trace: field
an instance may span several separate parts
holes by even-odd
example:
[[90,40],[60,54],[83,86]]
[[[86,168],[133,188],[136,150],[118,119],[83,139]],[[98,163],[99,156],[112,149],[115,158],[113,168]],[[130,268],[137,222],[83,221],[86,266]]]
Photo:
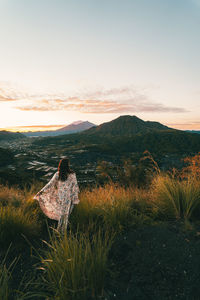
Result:
[[33,186],[28,189],[21,190],[16,187],[1,186],[0,193],[0,299],[57,299],[61,300],[98,299],[116,300],[135,299],[199,299],[200,288],[199,283],[200,263],[199,259],[200,245],[200,181],[199,154],[188,160],[188,166],[180,172],[163,173],[157,170],[146,185],[139,187],[128,182],[128,184],[117,184],[110,181],[106,185],[82,189],[80,195],[80,204],[76,206],[70,217],[70,223],[64,236],[60,236],[56,229],[57,222],[47,219],[42,213],[37,202],[33,200],[33,196],[40,186]]

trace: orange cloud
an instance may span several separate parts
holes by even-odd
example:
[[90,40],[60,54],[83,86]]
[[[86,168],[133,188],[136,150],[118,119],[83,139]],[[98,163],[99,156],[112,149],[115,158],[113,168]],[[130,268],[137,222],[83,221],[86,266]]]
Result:
[[63,95],[53,95],[48,94],[44,95],[37,95],[17,92],[10,87],[6,89],[0,88],[0,101],[9,101],[26,100],[26,104],[19,103],[15,108],[22,111],[38,111],[42,112],[49,111],[78,111],[82,113],[104,114],[109,113],[127,113],[150,112],[160,112],[183,113],[188,111],[183,108],[167,106],[161,103],[156,103],[149,99],[147,95],[143,93],[145,89],[137,90],[136,88],[130,87],[116,88],[104,90],[104,89],[84,94],[81,96],[75,96],[67,97]]
[[55,130],[63,127],[67,125],[60,125],[34,125],[20,126],[4,128],[0,128],[0,130],[6,130],[15,132],[19,132],[36,131],[42,131]]
[[12,101],[16,101],[16,99],[14,98],[8,97],[1,94],[0,95],[0,102],[7,102]]
[[191,122],[190,121],[187,123],[168,123],[164,124],[166,125],[173,128],[184,130],[200,130],[200,123],[199,121],[195,121]]
[[59,111],[64,110],[69,111],[67,110],[78,111],[84,113],[124,113],[129,112],[133,113],[140,112],[173,112],[177,113],[181,112],[182,113],[187,111],[183,108],[173,107],[168,107],[160,103],[153,103],[143,98],[145,97],[138,97],[140,96],[134,98],[126,100],[125,102],[119,101],[110,100],[86,99],[80,99],[76,97],[72,98],[51,100],[46,100],[38,101],[31,105],[20,106],[16,107],[18,109],[22,111]]

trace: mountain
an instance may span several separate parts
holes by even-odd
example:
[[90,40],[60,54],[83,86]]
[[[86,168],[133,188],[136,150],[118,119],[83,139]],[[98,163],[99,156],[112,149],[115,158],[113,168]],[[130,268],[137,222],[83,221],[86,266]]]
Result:
[[127,116],[121,116],[114,120],[109,122],[104,123],[96,127],[94,127],[84,132],[85,135],[90,135],[111,136],[130,136],[128,137],[138,134],[144,134],[149,133],[153,131],[163,131],[170,130],[174,131],[175,130],[166,126],[165,126],[158,122],[144,121],[135,116],[125,115]]
[[10,141],[12,140],[25,138],[25,136],[23,134],[19,133],[6,131],[4,130],[5,131],[0,131],[0,141]]
[[96,127],[96,125],[87,121],[77,121],[75,122],[74,122],[60,129],[56,130],[58,132],[68,131],[79,132],[85,130],[86,130],[92,127]]
[[46,131],[42,131],[32,132],[34,131],[24,132],[23,134],[28,137],[52,137],[69,134],[80,132],[88,129],[92,127],[96,126],[96,125],[87,121],[77,121],[57,130]]
[[153,154],[158,154],[162,156],[166,154],[185,154],[190,155],[199,152],[200,146],[200,135],[170,128],[158,122],[144,121],[134,116],[122,116],[114,120],[89,129],[82,132],[76,133],[69,135],[65,135],[34,140],[34,143],[38,145],[47,146],[54,144],[68,151],[70,146],[74,149],[74,145],[76,145],[76,150],[85,150],[87,155],[91,157],[96,152],[100,158],[103,154],[113,155],[118,154],[119,156],[124,155],[128,155],[128,153],[140,153],[146,150],[150,151]]

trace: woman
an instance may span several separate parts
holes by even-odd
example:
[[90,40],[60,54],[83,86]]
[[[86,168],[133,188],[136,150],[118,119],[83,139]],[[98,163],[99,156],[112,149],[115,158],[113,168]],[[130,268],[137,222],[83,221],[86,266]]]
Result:
[[58,225],[57,229],[63,233],[67,226],[69,216],[72,211],[74,205],[79,203],[78,195],[79,189],[77,182],[76,175],[70,168],[69,163],[69,159],[65,158],[60,160],[58,170],[54,175],[50,181],[35,195],[34,199],[38,200],[41,208],[45,215],[50,218],[58,221]]

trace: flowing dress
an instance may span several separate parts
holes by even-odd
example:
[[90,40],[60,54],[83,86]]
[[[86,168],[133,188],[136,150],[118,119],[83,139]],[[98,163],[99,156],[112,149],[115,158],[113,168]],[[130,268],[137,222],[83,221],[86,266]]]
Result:
[[79,189],[75,173],[69,173],[67,180],[63,181],[57,180],[60,178],[57,171],[52,178],[34,197],[38,202],[44,214],[51,219],[59,221],[58,226],[59,227],[64,224],[65,228],[67,226],[68,218],[71,212],[74,205],[79,203],[78,195]]

